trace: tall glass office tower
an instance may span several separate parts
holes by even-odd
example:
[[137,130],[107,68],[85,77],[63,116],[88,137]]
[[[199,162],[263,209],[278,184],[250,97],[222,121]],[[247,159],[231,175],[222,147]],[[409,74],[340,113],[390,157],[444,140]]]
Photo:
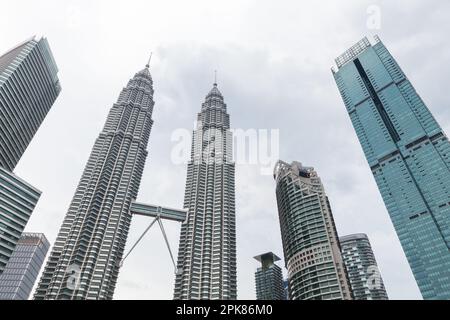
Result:
[[4,272],[0,276],[0,300],[26,300],[29,298],[30,294],[41,268],[50,245],[44,234],[36,233],[23,233]]
[[352,234],[346,236],[340,237],[340,241],[343,259],[346,267],[353,294],[355,300],[387,300],[388,296],[380,273],[378,267],[368,236],[365,234]]
[[255,273],[255,282],[256,294],[257,300],[285,300],[285,292],[284,288],[282,270],[275,262],[281,259],[273,253],[269,252],[253,257],[261,263],[261,267],[259,267]]
[[14,251],[24,229],[40,197],[41,192],[29,184],[12,173],[0,167],[0,274],[3,272]]
[[351,120],[401,243],[424,299],[450,299],[450,145],[447,137],[395,60],[377,36],[373,45],[366,37],[336,59],[338,69],[333,70],[333,74]]
[[174,299],[236,299],[237,294],[236,273],[235,187],[235,165],[232,159],[232,135],[230,131],[230,120],[222,94],[215,83],[205,100],[197,119],[197,128],[194,132],[192,145],[191,160],[188,164],[184,204],[184,208],[188,210],[187,221],[182,225],[177,263],[179,271],[176,277]]
[[276,183],[276,193],[283,246],[286,267],[288,271],[289,291],[290,300],[346,300],[352,298],[350,286],[341,253],[339,241],[330,205],[321,181],[314,168],[303,166],[300,162],[286,163],[280,160],[274,168],[274,176]]
[[154,105],[153,98],[153,83],[148,66],[134,75],[120,94],[117,102],[112,106],[103,129],[95,143],[71,204],[62,225],[35,294],[35,299],[112,299],[131,220],[130,206],[137,196],[147,154],[147,145],[153,121],[151,117]]
[[58,96],[61,89],[57,74],[58,70],[48,43],[45,38],[38,40],[32,38],[18,45],[0,57],[0,166],[12,172]]
[[0,57],[0,273],[2,272],[10,257],[39,199],[41,192],[17,176],[12,172],[59,94],[61,89],[57,75],[58,70],[46,38],[39,39],[31,38],[8,51]]

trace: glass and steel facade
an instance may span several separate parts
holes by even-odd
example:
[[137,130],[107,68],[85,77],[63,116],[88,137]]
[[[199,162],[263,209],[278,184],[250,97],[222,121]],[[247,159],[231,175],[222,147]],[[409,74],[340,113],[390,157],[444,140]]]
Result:
[[0,166],[10,171],[14,169],[41,124],[61,91],[61,87],[57,75],[58,70],[48,43],[45,38],[38,40],[32,38],[10,50],[0,57]]
[[27,300],[29,297],[40,270],[41,268],[50,245],[45,236],[39,233],[23,233],[17,244],[12,256],[7,265],[4,271],[0,276],[0,300]]
[[340,237],[340,241],[342,254],[347,271],[353,294],[355,300],[387,300],[388,297],[369,239],[366,234],[354,234]]
[[152,114],[154,105],[153,96],[153,82],[147,65],[144,69],[137,73],[120,93],[118,100],[111,108],[103,129],[95,143],[69,209],[65,217],[41,278],[34,299],[112,299],[117,279],[132,216],[130,210],[131,205],[137,196],[147,154],[147,145],[153,123]]
[[393,57],[377,36],[373,45],[366,37],[337,59],[337,69],[333,70],[333,74],[348,113],[368,162],[420,290],[425,299],[450,299],[450,144],[446,135]]
[[283,280],[282,269],[274,263],[281,259],[273,253],[269,252],[255,257],[254,258],[261,263],[261,267],[259,267],[255,273],[255,280],[256,294],[257,300],[285,300],[285,293],[284,289]]
[[345,267],[342,259],[339,241],[330,205],[323,186],[319,177],[312,167],[304,167],[300,162],[286,163],[280,160],[275,167],[274,176],[276,183],[276,193],[285,262],[288,271],[289,295],[291,300],[346,300],[352,298],[351,291]]
[[0,273],[2,272],[9,259],[40,196],[41,192],[16,176],[12,172],[47,114],[58,96],[61,89],[57,75],[58,70],[48,43],[45,38],[38,39],[32,38],[18,45],[0,56]]
[[235,214],[235,165],[232,159],[232,135],[230,131],[230,122],[223,96],[215,83],[205,100],[197,119],[197,128],[194,132],[190,162],[188,163],[184,207],[189,212],[186,222],[182,225],[180,239],[177,265],[179,270],[175,282],[174,299],[220,299],[225,300],[236,299],[237,295],[236,270],[236,237]]
[[2,273],[13,253],[24,229],[40,197],[41,192],[21,179],[16,176],[12,173],[0,167],[0,274]]
[[289,291],[289,283],[288,279],[284,279],[283,282],[283,300],[290,300]]

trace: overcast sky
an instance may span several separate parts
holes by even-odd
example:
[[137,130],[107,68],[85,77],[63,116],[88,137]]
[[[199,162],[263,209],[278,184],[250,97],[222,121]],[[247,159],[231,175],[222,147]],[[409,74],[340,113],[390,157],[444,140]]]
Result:
[[[363,232],[369,235],[390,299],[419,299],[420,294],[334,82],[330,69],[335,57],[366,35],[378,34],[396,59],[445,131],[450,132],[450,97],[448,93],[450,54],[450,45],[448,39],[450,3],[444,0],[426,1],[403,0],[389,1],[198,1],[70,1],[66,0],[12,1],[1,0],[2,16],[0,20],[0,53],[35,34],[47,36],[59,68],[62,91],[17,168],[15,173],[44,192],[25,230],[44,233],[53,244],[95,140],[101,130],[110,108],[129,79],[146,64],[150,51],[154,52],[151,67],[155,92],[154,124],[149,143],[149,153],[139,193],[139,201],[181,208],[183,202],[186,166],[172,164],[170,154],[174,143],[169,139],[176,128],[192,129],[195,117],[213,83],[213,70],[217,69],[219,88],[225,97],[233,128],[280,129],[280,157],[287,162],[297,160],[318,170],[330,199],[339,235]],[[238,299],[255,299],[254,274],[258,264],[252,257],[271,250],[282,257],[282,250],[273,179],[270,175],[261,175],[258,165],[237,165],[236,170],[236,195],[238,278]],[[115,293],[115,299],[172,299],[174,278],[172,264],[159,229],[153,228],[126,261],[120,273]],[[150,221],[142,217],[134,217],[126,249],[134,243]],[[177,251],[180,225],[174,222],[164,222],[173,250]],[[380,29],[370,29],[375,26],[372,13],[375,7],[381,11]]]

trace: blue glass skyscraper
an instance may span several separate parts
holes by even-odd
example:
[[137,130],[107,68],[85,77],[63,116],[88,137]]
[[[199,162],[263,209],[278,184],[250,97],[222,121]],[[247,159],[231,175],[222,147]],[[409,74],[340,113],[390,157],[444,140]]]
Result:
[[333,70],[334,77],[362,147],[414,275],[424,299],[450,299],[450,145],[447,137],[395,60],[377,36],[373,45],[366,37],[336,59],[337,69]]

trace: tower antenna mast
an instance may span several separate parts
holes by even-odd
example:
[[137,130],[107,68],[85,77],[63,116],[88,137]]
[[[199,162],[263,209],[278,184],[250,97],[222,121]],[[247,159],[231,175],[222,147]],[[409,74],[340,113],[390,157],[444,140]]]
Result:
[[147,68],[149,68],[152,56],[153,52],[151,52],[150,55],[148,62],[146,65]]

